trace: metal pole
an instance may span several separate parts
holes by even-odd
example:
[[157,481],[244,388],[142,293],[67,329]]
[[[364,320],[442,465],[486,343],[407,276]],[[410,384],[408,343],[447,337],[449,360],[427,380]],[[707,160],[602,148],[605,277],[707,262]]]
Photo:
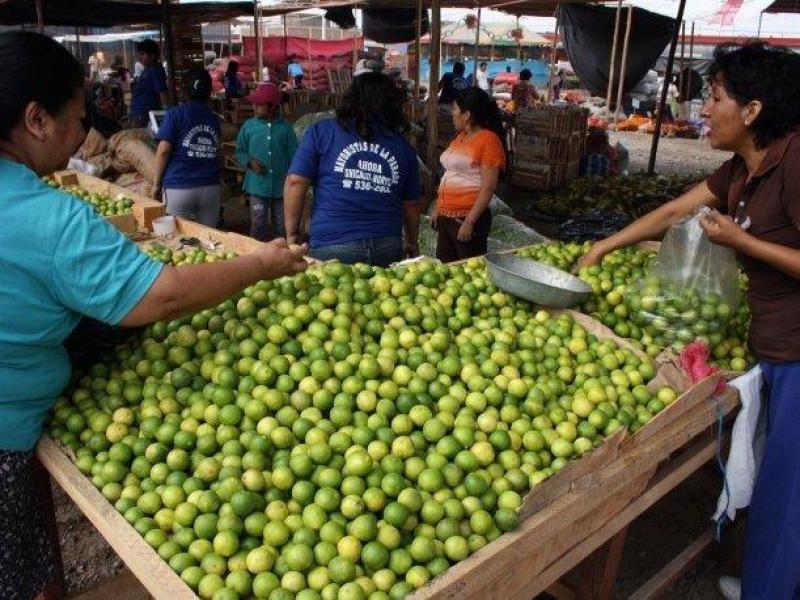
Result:
[[261,40],[260,11],[259,10],[258,1],[254,0],[254,25],[255,33],[256,55],[257,69],[256,82],[261,82],[263,77],[263,50]]
[[761,33],[762,22],[763,16],[763,11],[762,11],[759,16],[759,19],[757,33],[757,37],[760,37]]
[[556,21],[551,52],[551,57],[549,71],[550,71],[547,85],[548,87],[546,98],[548,102],[558,100],[558,98],[553,98],[553,89],[552,80],[556,63],[557,43],[559,34],[560,12],[557,7],[555,14]]
[[44,18],[43,13],[42,0],[36,0],[35,4],[37,16],[37,29],[38,33],[43,34],[44,32]]
[[613,86],[613,81],[615,74],[615,68],[617,45],[619,31],[622,0],[618,0],[615,23],[609,70],[609,77],[606,98],[606,110],[608,115],[610,115],[611,107],[611,102]]
[[633,7],[629,5],[626,26],[626,30],[623,44],[622,55],[616,101],[614,123],[617,124],[621,105],[626,74],[627,62],[629,45],[629,41],[632,23],[633,11]]
[[415,59],[415,81],[414,98],[418,101],[420,100],[421,90],[421,84],[420,80],[421,72],[421,59],[422,61],[421,50],[422,20],[423,18],[423,4],[422,0],[418,0],[417,4],[416,19],[416,35],[414,43]]
[[[652,175],[655,171],[655,164],[662,123],[664,110],[668,88],[668,83],[665,77],[665,81],[661,91],[658,114],[654,130],[648,166],[648,173]],[[667,64],[668,71],[671,71],[674,60],[677,43],[677,39],[679,32],[678,23],[682,23],[686,0],[680,0],[677,18],[676,19],[676,30],[670,45]]]
[[481,8],[478,8],[477,17],[476,29],[475,36],[475,43],[473,59],[473,81],[472,83],[473,87],[477,87],[478,56],[479,48],[480,37],[481,17]]
[[[228,21],[228,56],[229,58],[233,55],[232,51],[233,44],[232,37],[232,28],[231,21]],[[222,56],[222,49],[220,49],[220,59]]]
[[[517,61],[521,61],[521,41],[518,37],[517,40]],[[516,28],[519,34],[520,26],[520,17],[521,16],[517,15],[516,22]]]
[[[430,65],[427,124],[427,137],[428,135],[426,163],[431,173],[437,172],[438,112],[438,88],[440,69],[441,50],[440,46],[441,38],[441,11],[440,0],[431,0],[431,28]],[[429,177],[429,192],[433,195],[433,178]]]
[[[693,57],[695,34],[695,24],[693,20],[691,27],[690,42],[689,50],[688,65],[690,72],[691,72],[693,65]],[[681,89],[681,95],[683,100],[686,100],[690,92],[691,86],[691,78],[687,76],[685,84],[685,92]]]

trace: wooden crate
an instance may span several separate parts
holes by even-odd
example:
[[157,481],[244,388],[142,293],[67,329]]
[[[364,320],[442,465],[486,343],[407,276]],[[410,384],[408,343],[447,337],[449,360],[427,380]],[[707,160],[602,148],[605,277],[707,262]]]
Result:
[[326,69],[329,83],[330,91],[335,94],[340,95],[344,95],[350,87],[352,83],[352,72],[348,69]]
[[[133,192],[115,184],[86,174],[74,171],[61,171],[53,174],[54,179],[62,186],[77,186],[91,193],[98,193],[113,198],[122,196],[133,201],[133,210],[132,215],[122,215],[114,218],[113,223],[126,233],[131,233],[138,228],[151,229],[153,220],[165,214],[165,206],[161,203],[144,195]],[[127,216],[132,217],[134,221],[131,228],[131,221],[118,218]]]
[[518,134],[531,135],[552,138],[561,138],[568,137],[574,133],[580,133],[586,129],[586,119],[584,111],[577,107],[561,107],[547,106],[549,107],[534,108],[520,111],[516,116],[515,122]]
[[579,176],[580,163],[575,161],[564,164],[541,164],[535,161],[521,160],[515,156],[514,168],[511,180],[515,186],[532,189],[547,190],[563,186]]

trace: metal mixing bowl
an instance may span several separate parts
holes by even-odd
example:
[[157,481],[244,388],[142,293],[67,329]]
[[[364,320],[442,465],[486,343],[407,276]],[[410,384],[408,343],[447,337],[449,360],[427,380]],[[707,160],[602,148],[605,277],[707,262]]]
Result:
[[485,258],[491,278],[495,285],[506,292],[534,303],[553,308],[566,308],[579,304],[591,293],[592,289],[587,283],[557,268],[513,255],[489,254]]

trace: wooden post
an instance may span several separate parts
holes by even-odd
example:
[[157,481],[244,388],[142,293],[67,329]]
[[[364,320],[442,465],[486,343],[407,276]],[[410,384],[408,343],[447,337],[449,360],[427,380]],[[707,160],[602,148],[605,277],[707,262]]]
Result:
[[[665,77],[659,101],[658,115],[655,125],[648,166],[648,174],[654,174],[658,146],[663,118],[663,113],[665,105],[668,88],[668,82]],[[676,29],[672,40],[670,46],[667,63],[667,72],[671,71],[675,55],[679,30],[678,23],[682,23],[686,0],[680,0],[678,12],[676,19]]]
[[260,14],[260,11],[257,0],[254,0],[254,23],[256,52],[256,62],[257,74],[255,78],[256,82],[261,82],[263,75],[263,51],[261,39]]
[[37,17],[37,29],[38,33],[43,34],[44,32],[44,18],[43,13],[42,0],[36,0],[35,5]]
[[556,63],[557,43],[559,34],[560,12],[558,8],[556,8],[555,15],[556,21],[555,28],[551,50],[551,58],[549,68],[549,75],[547,84],[548,88],[546,98],[547,102],[558,100],[558,98],[552,97],[553,89],[552,80]]
[[168,82],[170,101],[177,102],[176,87],[176,80],[175,73],[177,68],[177,64],[174,55],[173,40],[170,11],[170,0],[162,0],[162,26],[166,57],[165,57],[168,67]]
[[[517,40],[517,61],[521,61],[521,41],[518,37]],[[516,29],[519,30],[520,28],[520,17],[521,16],[517,15],[516,20]]]
[[[230,58],[233,54],[232,50],[233,46],[232,35],[232,26],[230,21],[228,21],[228,57]],[[220,59],[222,56],[222,50],[220,50]]]
[[612,44],[607,91],[606,98],[606,107],[607,115],[610,116],[613,85],[613,80],[615,75],[616,65],[616,54],[619,31],[622,0],[618,0],[616,12],[615,24]]
[[[695,24],[693,20],[691,27],[690,41],[689,50],[689,57],[688,64],[690,75],[692,70],[693,64],[693,56],[695,36]],[[682,98],[685,102],[690,92],[691,88],[691,78],[690,76],[686,78],[686,84],[685,95],[682,89],[681,92]]]
[[76,46],[76,56],[79,61],[83,66],[85,70],[85,65],[83,65],[82,56],[81,50],[80,31],[79,27],[75,26]]
[[473,87],[477,87],[478,57],[480,38],[481,16],[481,8],[478,8],[477,17],[476,29],[475,36],[475,44],[473,58],[473,81],[472,83]]
[[628,52],[633,13],[633,7],[629,5],[626,26],[626,31],[623,43],[622,55],[618,86],[614,120],[615,125],[617,124],[621,105],[626,74]]
[[[430,35],[431,39],[430,54],[429,84],[427,124],[427,150],[426,163],[432,174],[437,172],[438,112],[438,88],[440,69],[441,12],[440,0],[431,0],[431,27]],[[433,192],[433,184],[428,191],[432,198]],[[431,185],[434,177],[430,177]]]
[[421,40],[422,30],[423,8],[423,0],[418,0],[417,4],[416,19],[416,35],[414,43],[415,59],[415,85],[414,96],[415,100],[420,101],[421,85],[420,79],[421,73]]
[[[679,73],[682,74],[684,67],[685,45],[686,30],[685,25],[685,20],[681,24],[681,46],[679,60]],[[670,73],[665,72],[665,78],[672,75]],[[683,92],[683,87],[685,82],[682,82],[681,89],[681,95]]]

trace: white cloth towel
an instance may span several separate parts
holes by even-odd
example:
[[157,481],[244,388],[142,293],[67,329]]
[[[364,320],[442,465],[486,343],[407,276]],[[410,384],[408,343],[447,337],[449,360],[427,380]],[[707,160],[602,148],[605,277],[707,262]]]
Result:
[[760,366],[756,366],[745,374],[731,381],[729,385],[737,388],[740,394],[741,408],[733,427],[731,445],[724,473],[725,484],[718,500],[717,509],[712,520],[718,520],[724,513],[732,521],[735,517],[736,511],[749,505],[760,460],[766,428],[759,421],[761,402],[762,375]]

